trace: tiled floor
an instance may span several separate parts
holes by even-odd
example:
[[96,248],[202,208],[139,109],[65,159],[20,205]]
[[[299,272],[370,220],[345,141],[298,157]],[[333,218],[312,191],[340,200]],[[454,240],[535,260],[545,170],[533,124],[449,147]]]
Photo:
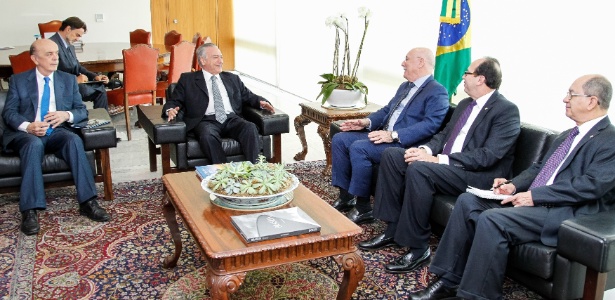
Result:
[[[132,133],[132,141],[126,141],[126,127],[123,113],[112,117],[119,136],[122,140],[117,147],[110,150],[112,176],[113,182],[120,182],[156,178],[161,177],[160,157],[158,160],[158,172],[150,172],[147,148],[147,136],[143,129],[134,127],[134,123],[137,119],[136,111],[131,109]],[[282,160],[285,164],[294,162],[293,156],[301,151],[302,147],[293,125],[294,118],[300,114],[300,108],[298,104],[307,100],[298,97],[249,77],[241,76],[244,82],[253,92],[266,98],[276,107],[289,115],[290,127],[290,132],[282,135]],[[305,126],[306,137],[308,144],[308,153],[305,160],[320,160],[325,158],[324,148],[320,137],[316,132],[318,126],[312,123]]]

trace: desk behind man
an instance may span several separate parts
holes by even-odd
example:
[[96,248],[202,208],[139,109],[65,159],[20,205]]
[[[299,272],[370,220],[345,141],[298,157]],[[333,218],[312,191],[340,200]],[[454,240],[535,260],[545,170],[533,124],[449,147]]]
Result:
[[459,197],[441,240],[434,260],[429,270],[440,278],[423,291],[411,294],[411,299],[432,299],[436,297],[451,297],[457,295],[466,299],[502,299],[502,289],[509,252],[512,246],[533,242],[539,242],[552,247],[557,245],[558,229],[564,220],[582,215],[590,215],[603,211],[615,209],[615,200],[611,198],[615,190],[615,128],[607,115],[613,91],[611,83],[602,75],[584,75],[574,81],[563,100],[566,110],[566,115],[576,123],[575,127],[562,133],[553,143],[542,162],[536,163],[506,184],[506,178],[495,178],[493,185],[496,193],[512,196],[500,202],[478,198],[466,193]]
[[256,163],[261,147],[261,140],[256,125],[242,118],[242,106],[247,105],[252,107],[265,109],[271,113],[275,112],[273,107],[266,99],[251,92],[243,83],[237,75],[227,72],[222,72],[223,60],[222,53],[214,43],[205,43],[197,49],[198,60],[203,70],[182,74],[172,94],[163,107],[162,117],[171,121],[177,117],[182,119],[186,124],[186,130],[195,134],[202,152],[214,164],[227,163],[226,155],[222,146],[222,137],[229,137],[239,142],[246,160]]
[[[109,79],[104,75],[99,75],[93,72],[89,71],[78,62],[74,47],[72,44],[80,39],[87,31],[87,26],[83,21],[76,17],[70,17],[63,21],[59,31],[49,38],[58,45],[60,62],[59,60],[58,70],[66,72],[75,75],[79,84],[79,91],[84,101],[93,101],[95,108],[103,108],[108,110],[108,103],[106,90],[104,85],[108,83]],[[89,81],[103,81],[101,82],[93,82],[89,83]]]
[[21,231],[27,235],[38,234],[39,228],[37,211],[46,208],[46,204],[42,168],[42,162],[46,152],[55,154],[69,165],[77,191],[77,199],[80,204],[80,213],[95,221],[103,222],[111,219],[106,211],[99,206],[96,199],[97,195],[92,169],[87,159],[81,138],[70,129],[69,123],[77,123],[87,118],[88,113],[81,99],[74,76],[60,71],[56,71],[58,63],[58,46],[48,39],[34,41],[30,50],[32,59],[36,63],[36,68],[11,77],[7,99],[2,113],[6,126],[3,136],[3,145],[5,149],[10,149],[19,154],[23,181],[20,192],[20,210],[22,214]]

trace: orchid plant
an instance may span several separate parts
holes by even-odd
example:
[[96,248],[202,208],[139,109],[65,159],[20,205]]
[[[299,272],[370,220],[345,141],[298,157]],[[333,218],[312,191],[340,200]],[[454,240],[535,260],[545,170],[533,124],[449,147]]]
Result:
[[[351,65],[349,41],[349,24],[348,19],[343,13],[326,18],[326,26],[335,28],[335,43],[333,59],[333,68],[331,73],[327,73],[319,75],[325,80],[318,82],[321,86],[321,91],[317,98],[323,95],[322,103],[324,104],[331,94],[333,90],[337,89],[354,90],[358,90],[366,96],[368,93],[368,88],[363,83],[359,81],[356,75],[360,61],[363,46],[371,15],[371,11],[364,7],[358,9],[359,15],[364,21],[364,28],[363,33],[354,64],[351,70]],[[344,40],[344,48],[340,66],[340,48],[342,35]],[[364,101],[367,103],[367,96]]]

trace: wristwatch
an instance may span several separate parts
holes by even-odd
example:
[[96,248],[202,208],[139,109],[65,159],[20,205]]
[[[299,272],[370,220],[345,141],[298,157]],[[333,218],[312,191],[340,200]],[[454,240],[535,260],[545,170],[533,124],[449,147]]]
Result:
[[396,131],[392,131],[391,133],[391,137],[394,143],[395,142],[399,142],[398,132]]

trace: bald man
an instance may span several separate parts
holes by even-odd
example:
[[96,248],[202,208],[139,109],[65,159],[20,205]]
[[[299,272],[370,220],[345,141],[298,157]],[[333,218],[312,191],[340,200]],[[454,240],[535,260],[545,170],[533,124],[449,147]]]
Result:
[[40,229],[37,212],[46,208],[46,204],[42,166],[45,153],[52,153],[67,163],[71,170],[77,191],[77,199],[80,205],[79,212],[92,220],[102,222],[107,221],[111,218],[97,202],[97,193],[92,170],[85,154],[83,143],[80,137],[70,129],[70,125],[87,119],[88,113],[82,101],[74,75],[57,70],[58,62],[58,45],[49,39],[39,39],[32,44],[30,50],[31,58],[36,65],[34,69],[12,76],[9,85],[9,90],[2,114],[6,126],[3,136],[3,148],[17,152],[21,160],[22,185],[20,192],[20,209],[22,216],[21,231],[27,235],[36,235]]

